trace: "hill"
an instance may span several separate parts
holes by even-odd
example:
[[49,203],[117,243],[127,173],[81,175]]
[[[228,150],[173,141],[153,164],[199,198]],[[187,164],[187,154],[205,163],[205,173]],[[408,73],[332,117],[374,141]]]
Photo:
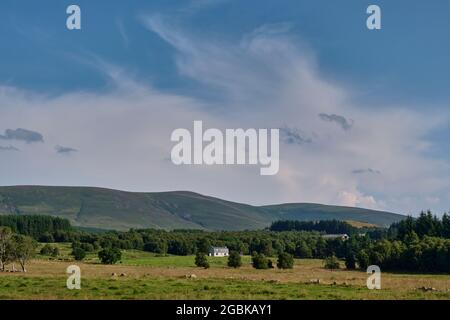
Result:
[[317,204],[284,204],[258,207],[224,200],[184,191],[151,193],[128,192],[101,188],[87,187],[11,186],[13,187],[0,187],[0,214],[34,214],[49,215],[67,218],[74,226],[92,228],[126,230],[130,228],[196,229],[217,230],[232,230],[259,229],[267,227],[274,220],[325,220],[329,219],[348,220],[385,226],[404,218],[404,216],[392,213],[365,209],[323,205]]

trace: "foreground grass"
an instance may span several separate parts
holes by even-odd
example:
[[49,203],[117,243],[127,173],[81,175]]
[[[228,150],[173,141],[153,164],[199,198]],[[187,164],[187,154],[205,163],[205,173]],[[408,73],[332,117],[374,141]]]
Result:
[[[70,255],[70,245],[58,244],[61,254],[57,259],[39,255],[28,267],[29,273],[0,273],[0,299],[225,299],[373,299],[450,299],[450,276],[446,275],[382,273],[382,290],[367,290],[366,285],[367,273],[359,271],[342,270],[332,271],[324,269],[321,260],[296,259],[294,269],[286,270],[273,269],[267,270],[254,270],[250,264],[250,256],[243,257],[243,267],[236,269],[227,267],[227,258],[209,258],[211,269],[195,268],[194,256],[162,256],[135,250],[123,250],[121,263],[114,265],[100,265],[95,253],[91,253],[84,262],[74,262]],[[80,265],[82,277],[82,290],[70,290],[66,288],[66,268],[73,264]],[[420,287],[434,287],[435,291],[422,291]],[[316,279],[320,279],[320,284],[311,282]]]
[[0,299],[128,299],[246,299],[332,299],[450,299],[450,293],[413,291],[407,292],[397,292],[390,290],[383,290],[371,291],[361,287],[338,285],[326,285],[291,283],[276,283],[269,281],[254,281],[211,279],[156,279],[152,278],[136,279],[88,279],[82,280],[82,290],[68,290],[65,285],[66,278],[51,278],[29,277],[21,278],[12,276],[0,277]]

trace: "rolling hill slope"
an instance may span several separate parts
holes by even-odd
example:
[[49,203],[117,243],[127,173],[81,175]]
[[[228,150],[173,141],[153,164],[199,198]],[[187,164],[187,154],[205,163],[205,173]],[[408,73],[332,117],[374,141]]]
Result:
[[321,220],[328,219],[349,220],[386,226],[405,217],[393,213],[357,208],[352,208],[314,204],[284,204],[258,207],[227,201],[190,192],[135,193],[108,189],[88,187],[12,186],[14,187],[0,187],[0,214],[37,214],[59,216],[69,219],[73,225],[85,227],[124,230],[131,228],[156,228],[173,229],[177,228],[217,230],[229,230],[260,229],[266,227],[274,220]]

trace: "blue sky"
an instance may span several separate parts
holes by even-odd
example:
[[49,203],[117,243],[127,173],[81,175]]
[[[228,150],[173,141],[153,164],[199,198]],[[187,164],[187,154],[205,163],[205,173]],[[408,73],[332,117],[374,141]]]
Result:
[[[187,1],[43,0],[39,1],[3,0],[0,5],[0,86],[4,92],[0,97],[0,112],[5,112],[0,130],[23,128],[40,132],[51,147],[42,152],[38,144],[11,145],[21,151],[12,153],[9,141],[1,142],[0,159],[17,162],[4,176],[3,184],[41,184],[96,185],[132,190],[161,190],[188,189],[255,204],[291,201],[318,202],[364,206],[413,214],[428,207],[440,213],[450,206],[450,190],[447,172],[450,153],[448,116],[450,96],[450,45],[448,39],[450,3],[443,0],[425,1],[324,1],[235,1],[231,0]],[[213,123],[224,126],[259,124],[268,125],[275,111],[284,115],[271,125],[286,125],[311,136],[314,143],[301,149],[286,145],[284,178],[265,182],[256,177],[245,188],[255,190],[245,196],[235,188],[230,173],[173,168],[164,164],[154,164],[162,174],[150,184],[130,173],[128,178],[106,178],[100,160],[114,153],[114,146],[123,151],[109,169],[116,170],[146,156],[145,149],[163,159],[167,148],[151,140],[177,125],[189,127],[190,117],[169,120],[162,110],[146,110],[148,100],[177,110],[179,104],[188,105],[181,113],[195,111]],[[139,139],[145,128],[121,141],[112,131],[117,127],[115,112],[96,106],[109,99],[118,104],[116,109],[130,104],[128,111],[138,117],[165,117],[157,122],[167,125],[156,133],[148,131],[149,146]],[[94,123],[83,139],[74,126],[74,132],[61,132],[59,109],[62,103],[78,112],[110,123],[99,134]],[[326,137],[337,137],[332,128],[303,123],[309,116],[316,117],[320,113],[339,114],[355,121],[356,126],[338,142]],[[82,11],[82,31],[68,31],[65,27],[66,9],[69,4],[78,4]],[[366,7],[371,4],[380,5],[382,12],[382,31],[369,31],[366,27]],[[41,157],[43,172],[38,174],[35,167],[22,159],[30,154]],[[328,153],[337,163],[323,162],[328,167],[323,172],[312,164]],[[62,158],[60,154],[47,156],[56,145],[75,150]],[[123,119],[123,130],[130,132],[139,128],[134,118]],[[94,141],[98,134],[103,149],[88,145],[87,140]],[[221,187],[211,187],[222,174],[228,177]],[[365,126],[386,131],[387,138],[372,131],[364,131]],[[190,183],[167,178],[175,171]],[[290,72],[286,61],[307,71]],[[243,70],[233,87],[234,75],[226,70]],[[228,118],[219,123],[216,112],[225,112]],[[251,118],[250,111],[263,114],[257,121]],[[8,105],[21,104],[20,113]],[[269,192],[274,186],[287,192]],[[347,159],[349,151],[359,163]],[[145,111],[130,110],[141,104]],[[309,97],[315,89],[324,93]],[[131,149],[130,141],[142,143]],[[148,178],[153,177],[154,171],[148,168]],[[302,172],[314,171],[314,178]],[[304,184],[316,184],[309,191]],[[366,144],[373,145],[373,150],[365,150]],[[382,144],[392,137],[389,147]],[[80,116],[79,125],[88,122]],[[407,170],[399,165],[407,161]],[[140,96],[142,87],[149,91]],[[292,86],[298,79],[298,89]],[[298,157],[305,162],[296,164]],[[422,185],[412,189],[411,184]]]
[[[428,3],[421,1],[375,1],[382,8],[383,20],[383,32],[370,32],[365,28],[366,10],[371,1],[352,0],[345,3],[325,0],[313,1],[267,1],[263,2],[247,1],[203,1],[199,6],[193,1],[132,1],[76,1],[82,9],[83,32],[70,32],[65,29],[65,9],[72,1],[47,0],[32,2],[20,0],[5,0],[0,4],[1,16],[2,59],[0,80],[4,83],[35,89],[44,88],[48,90],[98,89],[106,84],[95,69],[74,62],[73,57],[92,52],[111,62],[133,68],[142,80],[152,81],[157,86],[173,89],[189,86],[186,79],[179,78],[170,56],[174,52],[159,38],[148,34],[137,17],[144,14],[164,14],[178,16],[187,30],[219,39],[235,39],[263,24],[286,22],[292,23],[292,33],[313,48],[319,61],[321,71],[333,78],[361,86],[364,93],[385,99],[407,99],[410,103],[433,100],[445,103],[450,94],[446,89],[450,79],[450,44],[446,40],[450,26],[448,15],[450,3],[438,0]],[[129,44],[124,43],[122,32],[127,34]]]

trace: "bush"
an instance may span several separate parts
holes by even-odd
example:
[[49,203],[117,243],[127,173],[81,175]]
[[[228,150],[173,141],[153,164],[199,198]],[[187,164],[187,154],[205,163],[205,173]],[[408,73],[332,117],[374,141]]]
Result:
[[278,257],[277,267],[280,269],[292,269],[294,265],[294,260],[293,256],[289,254],[284,252],[279,254]]
[[59,254],[59,250],[57,247],[53,247],[49,244],[46,244],[42,249],[41,247],[40,254],[43,255],[55,257],[57,257]]
[[324,266],[326,269],[330,269],[332,270],[341,268],[340,267],[340,263],[339,259],[335,256],[334,255],[332,256],[326,257],[324,261]]
[[93,244],[89,243],[81,243],[80,247],[85,251],[87,252],[91,252],[95,251]]
[[48,232],[43,233],[39,238],[40,243],[41,242],[48,243],[55,242],[53,235]]
[[236,251],[231,251],[230,254],[228,258],[228,265],[229,267],[238,268],[242,266],[242,260],[240,254]]
[[49,244],[44,245],[41,249],[40,252],[41,255],[45,255],[49,256],[52,255],[53,251],[53,247]]
[[55,257],[59,256],[59,249],[56,247],[54,247],[51,253],[52,258],[53,257]]
[[75,260],[80,261],[82,261],[86,256],[86,251],[79,247],[75,247],[72,252],[72,256],[73,255]]
[[205,254],[201,252],[199,252],[196,254],[195,261],[196,266],[206,268],[204,269],[208,269],[210,267],[209,263]]
[[254,253],[252,257],[252,266],[256,269],[267,269],[271,266],[269,266],[269,261],[264,254]]
[[102,264],[114,264],[119,261],[121,260],[121,251],[117,248],[108,248],[101,250],[98,254],[98,256]]
[[366,270],[369,265],[369,256],[366,252],[365,250],[362,250],[358,253],[357,258],[357,262],[360,269],[365,270]]
[[345,262],[346,268],[349,269],[354,270],[356,267],[356,258],[354,254],[350,254],[346,257]]

